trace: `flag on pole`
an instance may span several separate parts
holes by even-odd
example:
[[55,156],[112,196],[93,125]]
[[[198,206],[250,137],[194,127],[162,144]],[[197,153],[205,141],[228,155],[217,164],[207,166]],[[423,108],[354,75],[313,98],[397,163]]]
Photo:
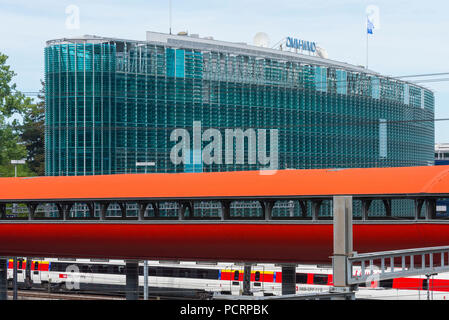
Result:
[[374,25],[372,21],[371,22],[369,18],[367,18],[367,33],[369,34],[373,34]]

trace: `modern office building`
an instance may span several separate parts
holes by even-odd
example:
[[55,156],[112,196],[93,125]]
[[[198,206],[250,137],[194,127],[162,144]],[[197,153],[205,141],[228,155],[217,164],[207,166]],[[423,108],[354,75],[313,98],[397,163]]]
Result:
[[[272,156],[270,145],[276,141],[269,130],[277,130],[277,169],[419,166],[434,164],[434,94],[426,88],[382,75],[362,67],[305,54],[238,43],[219,41],[194,35],[175,35],[147,32],[145,42],[93,36],[48,41],[45,50],[46,112],[46,175],[86,175],[128,173],[224,171],[239,170],[256,170],[267,166],[250,160],[251,154],[262,149]],[[246,154],[244,161],[238,161],[234,152],[232,161],[224,161],[225,156],[210,164],[201,161],[208,140],[195,143],[190,138],[191,153],[182,157],[191,159],[177,164],[169,157],[177,141],[170,138],[175,129],[185,129],[194,137],[194,124],[203,133],[208,129],[217,129],[224,137],[226,129],[264,130],[267,138],[254,149],[250,149],[251,134],[246,135],[244,150]],[[294,43],[310,51],[315,48],[307,42],[290,39],[290,47]],[[138,163],[155,163],[151,166],[139,166]],[[222,151],[226,139],[222,138]]]

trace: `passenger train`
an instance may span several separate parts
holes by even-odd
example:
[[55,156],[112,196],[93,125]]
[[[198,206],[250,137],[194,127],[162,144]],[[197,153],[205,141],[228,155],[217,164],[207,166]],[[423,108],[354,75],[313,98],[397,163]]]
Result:
[[[125,262],[121,260],[75,259],[55,259],[51,258],[30,260],[18,259],[17,272],[18,287],[29,289],[36,287],[43,287],[51,291],[65,291],[69,290],[90,291],[101,291],[109,293],[125,293]],[[232,263],[219,263],[215,264],[188,262],[180,262],[148,261],[148,276],[149,292],[150,296],[175,297],[187,297],[199,299],[209,298],[215,293],[234,295],[242,295],[243,289],[244,266]],[[429,280],[429,286],[425,276],[402,278],[373,282],[360,286],[356,294],[357,299],[427,299],[428,288],[432,299],[449,299],[449,274],[440,274]],[[257,296],[280,295],[282,288],[282,273],[280,265],[268,264],[257,264],[252,266],[250,287],[252,294]],[[304,265],[298,265],[296,269],[296,293],[300,294],[322,292],[327,292],[332,284],[332,269],[327,267]],[[13,260],[8,261],[8,284],[12,287],[13,269]],[[139,283],[141,294],[144,281],[143,263],[139,263]]]

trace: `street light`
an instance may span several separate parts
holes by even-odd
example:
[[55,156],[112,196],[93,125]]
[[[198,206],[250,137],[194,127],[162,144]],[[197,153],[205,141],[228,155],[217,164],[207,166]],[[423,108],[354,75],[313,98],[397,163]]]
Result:
[[[148,261],[146,260],[144,260],[144,300],[148,300]],[[145,168],[145,175],[147,172],[147,167],[150,166],[155,166],[155,162],[136,162],[136,167],[140,167],[144,166]]]

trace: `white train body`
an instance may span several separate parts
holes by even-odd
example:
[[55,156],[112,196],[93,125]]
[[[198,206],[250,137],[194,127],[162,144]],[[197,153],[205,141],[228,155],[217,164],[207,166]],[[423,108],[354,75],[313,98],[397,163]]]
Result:
[[[125,262],[120,260],[60,259],[46,258],[48,259],[35,259],[27,266],[26,260],[19,259],[17,279],[21,287],[41,286],[53,290],[76,290],[114,292],[124,292],[126,283],[125,268]],[[215,292],[223,294],[241,295],[243,291],[243,280],[244,266],[232,263],[222,263],[212,264],[189,262],[176,262],[148,261],[149,272],[148,281],[150,295],[163,296],[184,296],[196,298],[203,298]],[[427,299],[427,280],[425,276],[419,276],[376,282],[368,283],[356,292],[356,298],[369,299],[407,299],[420,300]],[[296,293],[301,294],[324,292],[328,292],[332,284],[332,268],[306,265],[298,265],[296,269]],[[280,265],[268,264],[257,264],[252,266],[250,286],[251,292],[255,295],[280,295],[282,291],[282,271]],[[429,295],[431,299],[449,299],[449,273],[436,275],[430,280]],[[139,286],[144,287],[143,265],[142,261],[139,265]],[[12,260],[8,262],[8,279],[11,283],[13,277]]]

